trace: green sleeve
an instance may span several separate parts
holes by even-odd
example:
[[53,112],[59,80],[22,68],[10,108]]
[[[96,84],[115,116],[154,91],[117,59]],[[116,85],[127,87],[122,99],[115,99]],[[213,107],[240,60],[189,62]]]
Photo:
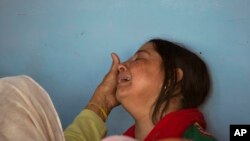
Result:
[[92,111],[87,109],[85,109],[74,119],[73,123],[72,123],[66,128],[64,132],[65,140],[68,141],[99,141],[105,136],[106,132],[107,131],[106,126],[102,119],[96,114]]
[[196,125],[193,125],[191,126],[185,131],[184,136],[185,139],[189,139],[193,141],[217,141],[213,136],[204,130],[200,127]]

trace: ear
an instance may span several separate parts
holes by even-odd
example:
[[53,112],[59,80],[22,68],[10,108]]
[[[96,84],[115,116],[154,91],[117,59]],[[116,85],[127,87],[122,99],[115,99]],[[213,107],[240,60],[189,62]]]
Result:
[[182,69],[180,68],[176,68],[177,82],[178,82],[183,79],[184,74]]

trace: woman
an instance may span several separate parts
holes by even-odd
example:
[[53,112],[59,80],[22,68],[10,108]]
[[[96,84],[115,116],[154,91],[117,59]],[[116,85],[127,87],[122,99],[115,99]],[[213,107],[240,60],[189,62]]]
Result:
[[[202,114],[197,108],[204,102],[209,93],[210,83],[210,79],[208,70],[205,64],[197,55],[178,45],[168,41],[160,39],[152,39],[141,47],[132,58],[120,64],[119,58],[116,54],[112,54],[113,64],[109,72],[105,77],[103,81],[98,87],[86,108],[97,113],[105,123],[107,116],[113,108],[120,104],[128,111],[135,120],[135,124],[123,134],[138,140],[151,141],[166,139],[180,139],[210,141],[216,140],[206,131],[206,124]],[[73,140],[72,137],[78,138],[76,137],[84,132],[79,129],[85,125],[78,122],[82,120],[78,117],[65,131],[66,140]],[[105,135],[103,131],[100,135],[101,136]]]
[[[167,41],[156,39],[150,41],[142,47],[132,59],[120,65],[119,70],[120,74],[128,70],[134,78],[130,80],[132,84],[128,89],[131,91],[126,90],[122,91],[118,84],[117,91],[117,98],[135,119],[135,125],[125,132],[125,134],[140,140],[154,140],[172,137],[183,137],[188,131],[193,129],[195,125],[202,128],[205,128],[205,122],[201,113],[196,108],[202,104],[208,94],[210,83],[208,71],[205,64],[198,56],[183,48],[177,45]],[[134,98],[137,102],[131,102]],[[137,105],[133,105],[133,103],[140,103]],[[127,97],[123,96],[127,93]],[[135,94],[132,93],[136,90]]]
[[158,140],[173,141],[187,140],[204,141],[211,141],[216,140],[205,131],[205,121],[202,114],[197,108],[203,103],[209,92],[210,83],[208,71],[204,62],[195,54],[177,45],[167,41],[159,39],[155,39],[146,43],[138,50],[134,56],[125,62],[120,63],[119,58],[116,54],[112,54],[113,63],[109,72],[101,83],[97,88],[93,96],[83,111],[78,115],[74,121],[64,132],[64,137],[58,116],[50,99],[46,91],[33,80],[27,76],[9,77],[0,79],[0,140],[4,140],[9,141],[13,140],[60,141],[98,141],[105,136],[106,130],[105,123],[107,116],[113,108],[121,104],[131,115],[135,120],[135,124],[124,133],[125,137],[116,137],[106,138],[105,141],[109,140],[124,140],[128,141],[137,140],[154,141]]

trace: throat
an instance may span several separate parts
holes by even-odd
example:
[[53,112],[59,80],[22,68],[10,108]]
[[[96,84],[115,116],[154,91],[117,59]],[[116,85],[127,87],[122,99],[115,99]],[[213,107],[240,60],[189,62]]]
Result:
[[154,127],[154,125],[151,120],[152,119],[143,119],[145,120],[136,121],[135,126],[135,138],[140,141],[143,141],[151,131]]

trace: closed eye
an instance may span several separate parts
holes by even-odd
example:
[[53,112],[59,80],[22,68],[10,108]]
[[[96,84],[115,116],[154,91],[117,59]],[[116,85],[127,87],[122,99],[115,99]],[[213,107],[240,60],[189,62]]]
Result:
[[135,60],[135,61],[143,59],[143,58],[136,57]]
[[146,51],[142,50],[140,50],[130,59],[133,61],[140,61],[145,59],[149,57],[149,55]]
[[144,59],[145,58],[138,56],[140,55],[136,55],[131,59],[134,61],[139,61]]

